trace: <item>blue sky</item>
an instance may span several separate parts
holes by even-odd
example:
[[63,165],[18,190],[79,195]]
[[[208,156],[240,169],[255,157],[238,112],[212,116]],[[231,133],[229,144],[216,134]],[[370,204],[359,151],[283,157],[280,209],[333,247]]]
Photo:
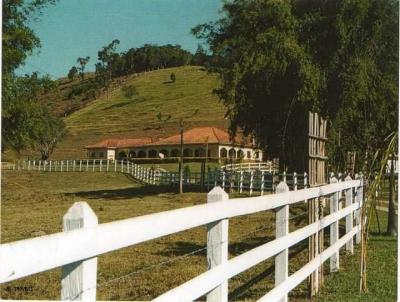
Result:
[[88,70],[93,70],[97,57],[97,52],[101,47],[106,45],[114,39],[120,39],[119,51],[123,51],[132,47],[139,47],[146,43],[151,43],[160,45],[167,44],[180,44],[183,48],[193,52],[197,47],[198,41],[190,33],[190,29],[198,24],[218,19],[222,4],[222,0],[59,0],[56,5],[47,7],[43,12],[40,20],[30,25],[41,40],[42,47],[34,52],[27,60],[25,65],[17,72],[21,74],[38,71],[42,74],[48,74],[53,77],[58,77],[66,75],[71,66],[75,64],[77,57],[91,56]]

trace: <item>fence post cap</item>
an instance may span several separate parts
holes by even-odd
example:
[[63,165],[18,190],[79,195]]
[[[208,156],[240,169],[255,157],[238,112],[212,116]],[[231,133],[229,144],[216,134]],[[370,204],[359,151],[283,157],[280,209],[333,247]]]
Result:
[[331,177],[333,178],[330,178],[330,183],[337,183],[338,181],[339,180],[335,177]]
[[352,179],[350,175],[349,175],[347,175],[345,179],[345,181],[353,180]]
[[284,193],[289,191],[289,187],[288,186],[285,182],[281,181],[277,186],[275,191],[277,192],[275,193]]
[[215,202],[229,199],[229,195],[219,186],[215,186],[207,195],[207,202]]
[[74,219],[82,219],[84,224],[83,227],[87,227],[94,226],[98,224],[98,219],[96,215],[89,205],[85,202],[81,201],[82,202],[76,202],[68,209],[67,213],[63,216],[63,220]]

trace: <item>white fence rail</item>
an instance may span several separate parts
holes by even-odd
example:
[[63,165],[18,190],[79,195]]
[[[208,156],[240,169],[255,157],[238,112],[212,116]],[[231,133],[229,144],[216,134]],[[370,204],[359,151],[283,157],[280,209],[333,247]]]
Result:
[[255,170],[264,171],[272,173],[274,171],[278,171],[278,166],[271,161],[266,161],[268,162],[253,162],[243,163],[227,164],[223,166],[221,166],[221,170],[232,171],[246,171],[251,172],[249,171]]
[[[275,257],[275,288],[263,297],[261,301],[280,301],[286,298],[288,293],[326,260],[330,258],[332,271],[335,271],[339,262],[339,249],[344,246],[348,251],[353,252],[352,243],[355,235],[358,244],[361,229],[360,218],[363,199],[363,183],[362,179],[352,180],[348,177],[346,181],[333,183],[328,185],[294,191],[290,191],[287,185],[282,182],[277,186],[280,193],[262,196],[232,199],[218,186],[208,193],[208,203],[200,205],[97,225],[97,220],[90,208],[83,202],[75,203],[64,218],[64,232],[0,245],[0,284],[59,267],[63,268],[62,283],[62,299],[95,300],[97,256],[150,240],[203,225],[207,225],[207,258],[209,265],[208,271],[158,297],[153,301],[190,301],[207,294],[207,302],[228,301],[228,279],[271,257]],[[228,219],[235,217],[273,209],[277,210],[276,219],[276,239],[228,260]],[[297,272],[288,277],[288,266],[289,262],[287,250],[325,227],[330,227],[331,246]],[[302,203],[306,200],[328,196],[332,205],[330,214],[314,223],[292,232],[288,230],[290,205]],[[338,220],[346,218],[346,234],[339,239]],[[346,200],[343,208],[339,210],[337,206],[337,198],[341,198],[343,193]]]

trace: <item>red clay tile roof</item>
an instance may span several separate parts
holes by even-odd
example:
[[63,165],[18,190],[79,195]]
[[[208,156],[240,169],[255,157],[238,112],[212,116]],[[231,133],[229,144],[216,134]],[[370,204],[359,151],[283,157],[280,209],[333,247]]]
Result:
[[[183,135],[184,144],[203,144],[207,143],[212,144],[232,144],[232,143],[227,132],[217,128],[213,127],[198,127],[184,132]],[[178,135],[171,136],[151,144],[152,145],[180,145],[180,134],[176,134]],[[251,146],[248,140],[243,142],[243,138],[240,140],[236,139],[235,144],[237,145],[242,144]]]
[[151,143],[153,139],[149,138],[138,138],[136,139],[109,139],[90,145],[88,145],[84,148],[89,149],[96,149],[101,148],[114,149],[123,148],[136,147],[146,145]]
[[[253,147],[249,139],[239,135],[235,138],[234,142],[231,141],[227,132],[214,127],[198,127],[184,132],[183,136],[184,144],[203,144],[207,143],[212,144],[221,144],[228,145],[232,144]],[[87,149],[104,148],[113,149],[134,147],[149,146],[174,145],[180,145],[180,133],[160,140],[155,142],[150,138],[124,139],[110,139],[102,141],[98,143],[86,146]]]

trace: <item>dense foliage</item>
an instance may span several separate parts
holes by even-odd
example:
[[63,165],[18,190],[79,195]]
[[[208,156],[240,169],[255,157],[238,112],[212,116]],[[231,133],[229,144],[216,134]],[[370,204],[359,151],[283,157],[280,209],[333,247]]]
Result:
[[57,118],[52,115],[51,111],[38,101],[38,96],[54,88],[55,84],[47,77],[39,77],[37,73],[26,75],[22,77],[15,74],[15,70],[19,67],[23,65],[27,57],[32,51],[40,46],[40,41],[28,24],[40,16],[40,10],[47,5],[55,3],[55,0],[34,0],[30,1],[18,0],[3,0],[3,20],[2,45],[3,49],[2,68],[2,151],[9,149],[20,151],[29,147],[33,147],[37,146],[44,135],[51,136],[54,129],[58,129],[63,132],[64,126]]
[[368,159],[384,142],[385,137],[397,129],[398,71],[398,2],[394,0],[279,1],[273,0],[235,0],[224,4],[224,17],[215,22],[197,26],[192,32],[199,38],[205,40],[216,59],[217,68],[223,82],[217,93],[228,108],[227,115],[231,122],[232,134],[239,127],[243,128],[246,134],[253,134],[270,156],[277,156],[294,169],[296,160],[299,136],[307,126],[307,110],[317,111],[329,119],[330,155],[332,162],[343,162],[345,151],[357,151],[357,159]]

